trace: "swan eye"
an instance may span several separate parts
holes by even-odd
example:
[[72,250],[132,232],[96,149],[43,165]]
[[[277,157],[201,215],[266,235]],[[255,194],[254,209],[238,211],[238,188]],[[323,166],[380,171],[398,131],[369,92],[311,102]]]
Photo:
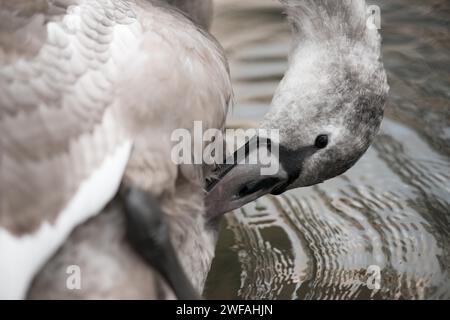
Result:
[[314,144],[317,148],[321,149],[325,148],[328,144],[328,136],[324,134],[320,134],[322,135],[318,135],[316,139]]

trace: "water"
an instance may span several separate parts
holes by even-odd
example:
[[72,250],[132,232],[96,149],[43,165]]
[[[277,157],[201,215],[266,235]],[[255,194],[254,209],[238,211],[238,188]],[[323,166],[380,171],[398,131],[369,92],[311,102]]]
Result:
[[[378,1],[382,11],[383,54],[391,88],[385,120],[380,134],[369,151],[348,173],[318,186],[294,190],[278,197],[267,196],[228,215],[223,221],[215,259],[206,285],[205,296],[212,299],[415,299],[450,298],[450,47],[450,3],[445,0],[422,1],[416,0]],[[276,1],[266,0],[241,1],[237,0],[218,0],[216,6],[216,20],[212,30],[226,48],[229,55],[237,102],[231,121],[232,127],[257,122],[266,111],[274,91],[287,66],[286,59],[289,42],[289,31]]]

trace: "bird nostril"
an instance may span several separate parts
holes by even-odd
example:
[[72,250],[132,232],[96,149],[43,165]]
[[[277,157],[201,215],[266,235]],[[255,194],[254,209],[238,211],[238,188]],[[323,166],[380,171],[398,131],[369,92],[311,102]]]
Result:
[[262,190],[269,190],[278,183],[280,182],[280,179],[276,177],[268,177],[258,181],[251,182],[241,188],[237,194],[237,198],[242,198],[255,193]]
[[241,198],[249,194],[250,194],[250,192],[251,188],[247,186],[243,186],[237,194],[237,197],[240,198]]

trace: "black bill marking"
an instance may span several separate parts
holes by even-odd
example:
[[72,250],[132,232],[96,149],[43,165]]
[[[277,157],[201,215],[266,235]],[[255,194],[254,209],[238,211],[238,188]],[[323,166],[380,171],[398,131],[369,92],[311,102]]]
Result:
[[213,173],[214,178],[207,182],[205,189],[208,192],[212,190],[216,184],[234,168],[237,164],[242,163],[243,160],[247,159],[251,151],[255,149],[259,149],[263,145],[267,146],[268,152],[272,152],[272,141],[268,138],[262,138],[258,136],[254,136],[246,142],[244,146],[235,151],[231,156],[225,159],[223,164],[217,165]]

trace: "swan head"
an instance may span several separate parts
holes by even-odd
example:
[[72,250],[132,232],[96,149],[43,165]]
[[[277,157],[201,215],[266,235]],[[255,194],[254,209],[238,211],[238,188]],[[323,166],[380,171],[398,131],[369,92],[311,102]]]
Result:
[[351,48],[334,44],[329,48],[320,48],[303,46],[294,56],[291,65],[274,97],[272,107],[262,123],[263,128],[279,130],[279,154],[280,168],[288,173],[290,183],[278,189],[278,193],[288,189],[313,185],[342,174],[354,165],[370,146],[379,129],[383,116],[388,90],[384,69],[376,54],[354,44]]
[[[278,138],[276,142],[272,141],[269,152],[278,151],[273,156],[277,158],[279,164],[277,172],[271,175],[262,175],[260,170],[263,165],[250,165],[243,162],[235,164],[217,173],[217,180],[209,186],[206,201],[208,215],[216,216],[239,207],[267,193],[280,194],[291,189],[318,184],[344,173],[356,163],[370,146],[380,127],[388,94],[388,88],[385,71],[380,58],[379,45],[372,45],[380,42],[376,29],[374,34],[368,34],[362,42],[360,38],[352,38],[345,34],[336,34],[330,37],[315,37],[296,42],[290,56],[289,67],[274,96],[270,110],[263,120],[261,128],[278,131]],[[266,144],[258,143],[255,148],[261,149]],[[246,156],[251,154],[252,150],[247,150]]]

